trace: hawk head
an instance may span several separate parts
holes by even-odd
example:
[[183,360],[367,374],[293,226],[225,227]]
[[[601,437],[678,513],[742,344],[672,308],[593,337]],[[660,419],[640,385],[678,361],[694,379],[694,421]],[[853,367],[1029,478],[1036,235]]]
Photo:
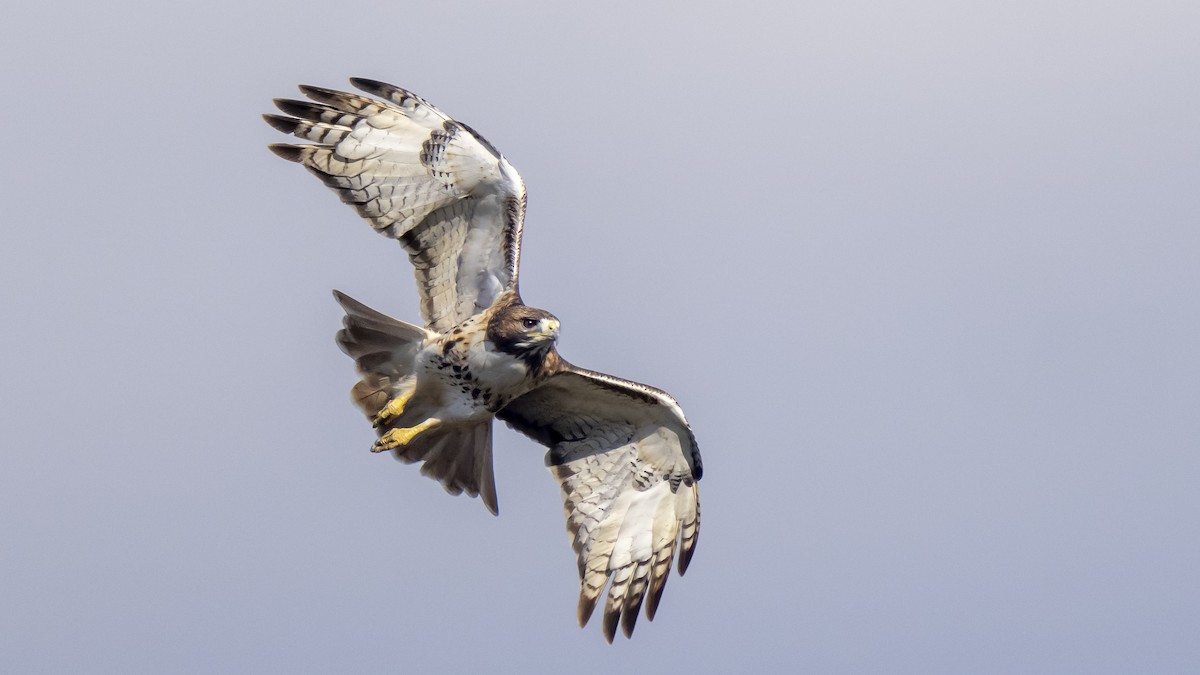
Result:
[[538,357],[545,355],[553,347],[558,336],[560,323],[558,319],[544,310],[517,304],[501,308],[489,320],[486,331],[487,337],[499,351],[523,358]]

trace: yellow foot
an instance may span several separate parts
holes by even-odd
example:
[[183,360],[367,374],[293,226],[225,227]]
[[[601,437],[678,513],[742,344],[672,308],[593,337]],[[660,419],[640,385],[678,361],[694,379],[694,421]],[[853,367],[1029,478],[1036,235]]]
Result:
[[375,417],[373,421],[373,426],[378,427],[387,423],[402,414],[407,404],[413,395],[414,389],[410,389],[403,392],[398,396],[388,401]]
[[379,452],[396,448],[407,444],[419,434],[441,422],[436,418],[430,418],[412,427],[391,429],[384,433],[376,442],[372,448],[372,452]]

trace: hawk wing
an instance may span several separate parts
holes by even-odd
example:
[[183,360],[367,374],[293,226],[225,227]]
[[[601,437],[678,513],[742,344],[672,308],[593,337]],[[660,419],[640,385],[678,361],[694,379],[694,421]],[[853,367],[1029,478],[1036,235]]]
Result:
[[604,636],[611,643],[619,619],[626,637],[630,636],[645,598],[647,620],[653,619],[678,544],[679,550],[678,574],[685,573],[699,535],[699,506],[696,482],[702,475],[701,459],[692,433],[678,404],[666,393],[644,385],[564,364],[564,369],[536,389],[514,400],[496,415],[511,426],[549,448],[545,462],[561,485],[568,532],[577,555],[581,586],[577,618],[585,626],[606,583],[610,586],[603,616]]
[[464,124],[455,121],[419,97],[399,87],[371,80],[352,78],[352,85],[380,99],[305,85],[299,88],[311,101],[275,99],[276,105],[290,116],[264,115],[264,119],[276,129],[315,143],[311,145],[274,144],[269,147],[280,157],[303,164],[383,235],[399,240],[406,247],[415,269],[425,327],[441,333],[490,306],[505,290],[516,290],[521,230],[525,207],[525,187],[518,173],[492,145]]

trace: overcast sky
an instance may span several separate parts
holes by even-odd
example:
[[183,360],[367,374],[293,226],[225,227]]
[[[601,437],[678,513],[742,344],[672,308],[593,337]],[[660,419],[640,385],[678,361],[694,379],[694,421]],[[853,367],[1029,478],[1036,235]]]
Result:
[[[4,130],[0,434],[0,669],[9,672],[497,672],[1182,673],[1200,669],[1200,3],[1180,2],[641,3],[237,2],[118,3],[20,3],[0,26]],[[562,353],[577,364],[663,387],[684,405],[704,453],[703,528],[690,573],[670,579],[656,620],[608,647],[597,625],[575,626],[577,572],[542,449],[505,428],[495,434],[500,518],[369,448],[374,434],[348,399],[353,366],[332,342],[340,319],[332,287],[406,320],[419,318],[410,267],[399,246],[374,234],[313,178],[264,149],[282,138],[258,118],[299,82],[343,88],[349,75],[382,79],[412,89],[481,132],[518,167],[530,190],[522,271],[524,298],[563,319]]]

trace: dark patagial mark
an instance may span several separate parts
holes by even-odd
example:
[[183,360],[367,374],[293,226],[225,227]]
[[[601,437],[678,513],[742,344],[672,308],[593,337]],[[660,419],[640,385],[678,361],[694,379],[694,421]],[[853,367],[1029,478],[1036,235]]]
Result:
[[453,124],[465,130],[469,133],[494,156],[498,159],[501,159],[501,153],[488,141],[471,127],[465,123],[456,121],[447,121],[444,126],[448,132],[449,126]]

